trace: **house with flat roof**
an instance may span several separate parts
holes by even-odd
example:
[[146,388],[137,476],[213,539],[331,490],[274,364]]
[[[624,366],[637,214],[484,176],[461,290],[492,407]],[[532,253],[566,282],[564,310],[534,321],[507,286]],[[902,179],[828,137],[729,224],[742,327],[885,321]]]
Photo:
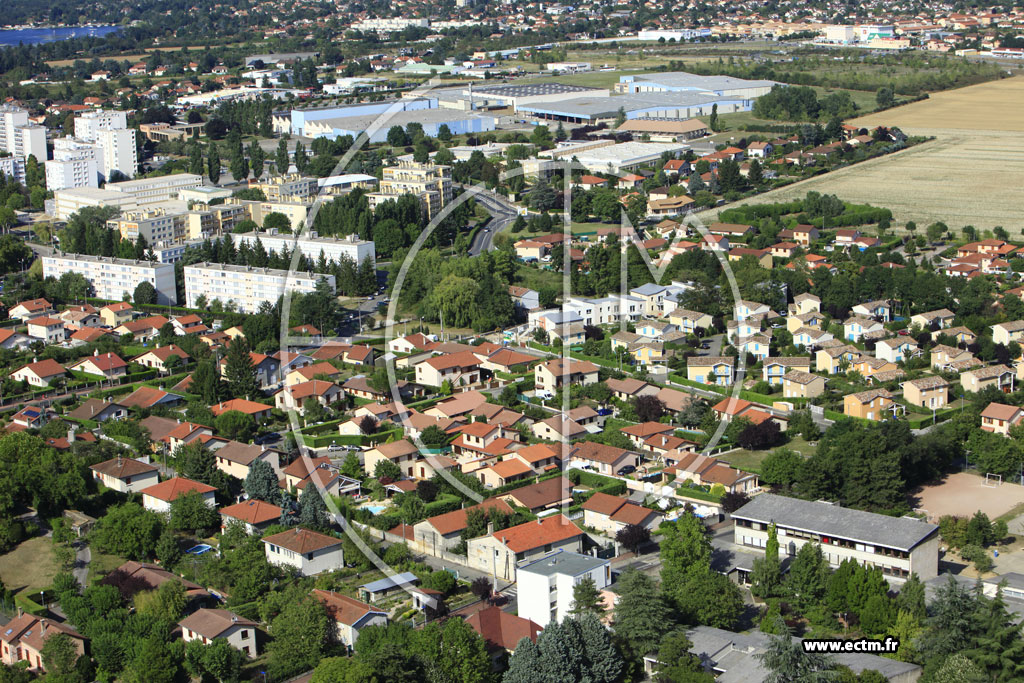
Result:
[[530,620],[543,627],[553,622],[560,622],[569,614],[573,604],[573,590],[576,584],[587,578],[591,578],[599,591],[611,583],[611,566],[609,560],[563,550],[558,550],[520,566],[517,573],[518,593],[518,616]]
[[869,566],[879,566],[888,580],[900,583],[915,572],[924,582],[938,575],[938,553],[940,544],[937,526],[915,518],[898,518],[842,507],[831,503],[810,501],[766,493],[757,496],[732,514],[734,522],[734,542],[738,545],[761,549],[767,542],[769,524],[776,524],[781,555],[793,557],[805,543],[816,543],[820,545],[825,558],[833,568],[848,558]]

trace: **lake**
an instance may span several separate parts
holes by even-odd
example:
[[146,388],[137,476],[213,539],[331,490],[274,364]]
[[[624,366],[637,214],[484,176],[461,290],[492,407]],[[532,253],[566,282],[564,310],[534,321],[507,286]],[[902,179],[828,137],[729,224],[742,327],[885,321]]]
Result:
[[0,30],[0,47],[7,46],[16,46],[22,43],[28,45],[52,42],[73,38],[93,36],[101,37],[120,30],[119,26],[96,26],[92,27],[27,28]]

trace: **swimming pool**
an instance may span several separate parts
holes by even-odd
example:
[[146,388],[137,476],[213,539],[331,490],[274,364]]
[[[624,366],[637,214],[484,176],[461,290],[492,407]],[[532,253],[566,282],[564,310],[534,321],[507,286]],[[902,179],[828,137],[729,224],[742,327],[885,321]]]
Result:
[[382,505],[368,505],[361,508],[371,511],[375,515],[379,514],[389,506]]

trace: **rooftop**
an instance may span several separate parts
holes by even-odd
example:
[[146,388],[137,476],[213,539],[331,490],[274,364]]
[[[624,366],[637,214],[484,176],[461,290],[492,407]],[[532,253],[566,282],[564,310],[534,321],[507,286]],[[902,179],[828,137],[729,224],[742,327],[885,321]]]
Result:
[[563,550],[559,550],[519,567],[518,570],[540,575],[549,576],[560,574],[572,576],[578,576],[608,564],[608,560]]

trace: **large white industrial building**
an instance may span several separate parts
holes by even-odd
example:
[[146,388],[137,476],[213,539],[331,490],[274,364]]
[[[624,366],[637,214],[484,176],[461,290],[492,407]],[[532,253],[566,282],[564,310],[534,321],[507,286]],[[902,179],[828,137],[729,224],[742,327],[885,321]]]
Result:
[[268,252],[272,251],[281,254],[286,247],[291,253],[297,249],[306,257],[317,261],[322,253],[327,261],[341,262],[345,257],[359,264],[368,258],[375,268],[375,245],[373,241],[360,240],[354,234],[342,238],[320,237],[312,230],[309,237],[300,237],[295,234],[279,234],[268,232],[253,232],[230,235],[236,247],[247,244],[251,247],[259,240]]
[[233,303],[237,311],[244,313],[256,313],[263,302],[274,303],[288,291],[306,294],[314,291],[319,281],[326,280],[332,292],[337,288],[333,275],[211,263],[200,263],[184,267],[186,306],[193,308],[197,307],[197,300],[203,296],[207,302],[218,300],[226,304]]
[[91,283],[98,298],[119,301],[124,300],[125,293],[132,294],[137,286],[144,281],[153,285],[157,295],[157,304],[172,305],[177,303],[177,298],[173,264],[76,254],[63,254],[58,252],[50,256],[43,256],[43,277],[59,278],[65,273],[74,272],[82,275]]
[[628,142],[589,149],[575,153],[574,159],[590,171],[615,173],[631,171],[658,162],[666,152],[678,158],[690,147],[684,143],[661,143]]

